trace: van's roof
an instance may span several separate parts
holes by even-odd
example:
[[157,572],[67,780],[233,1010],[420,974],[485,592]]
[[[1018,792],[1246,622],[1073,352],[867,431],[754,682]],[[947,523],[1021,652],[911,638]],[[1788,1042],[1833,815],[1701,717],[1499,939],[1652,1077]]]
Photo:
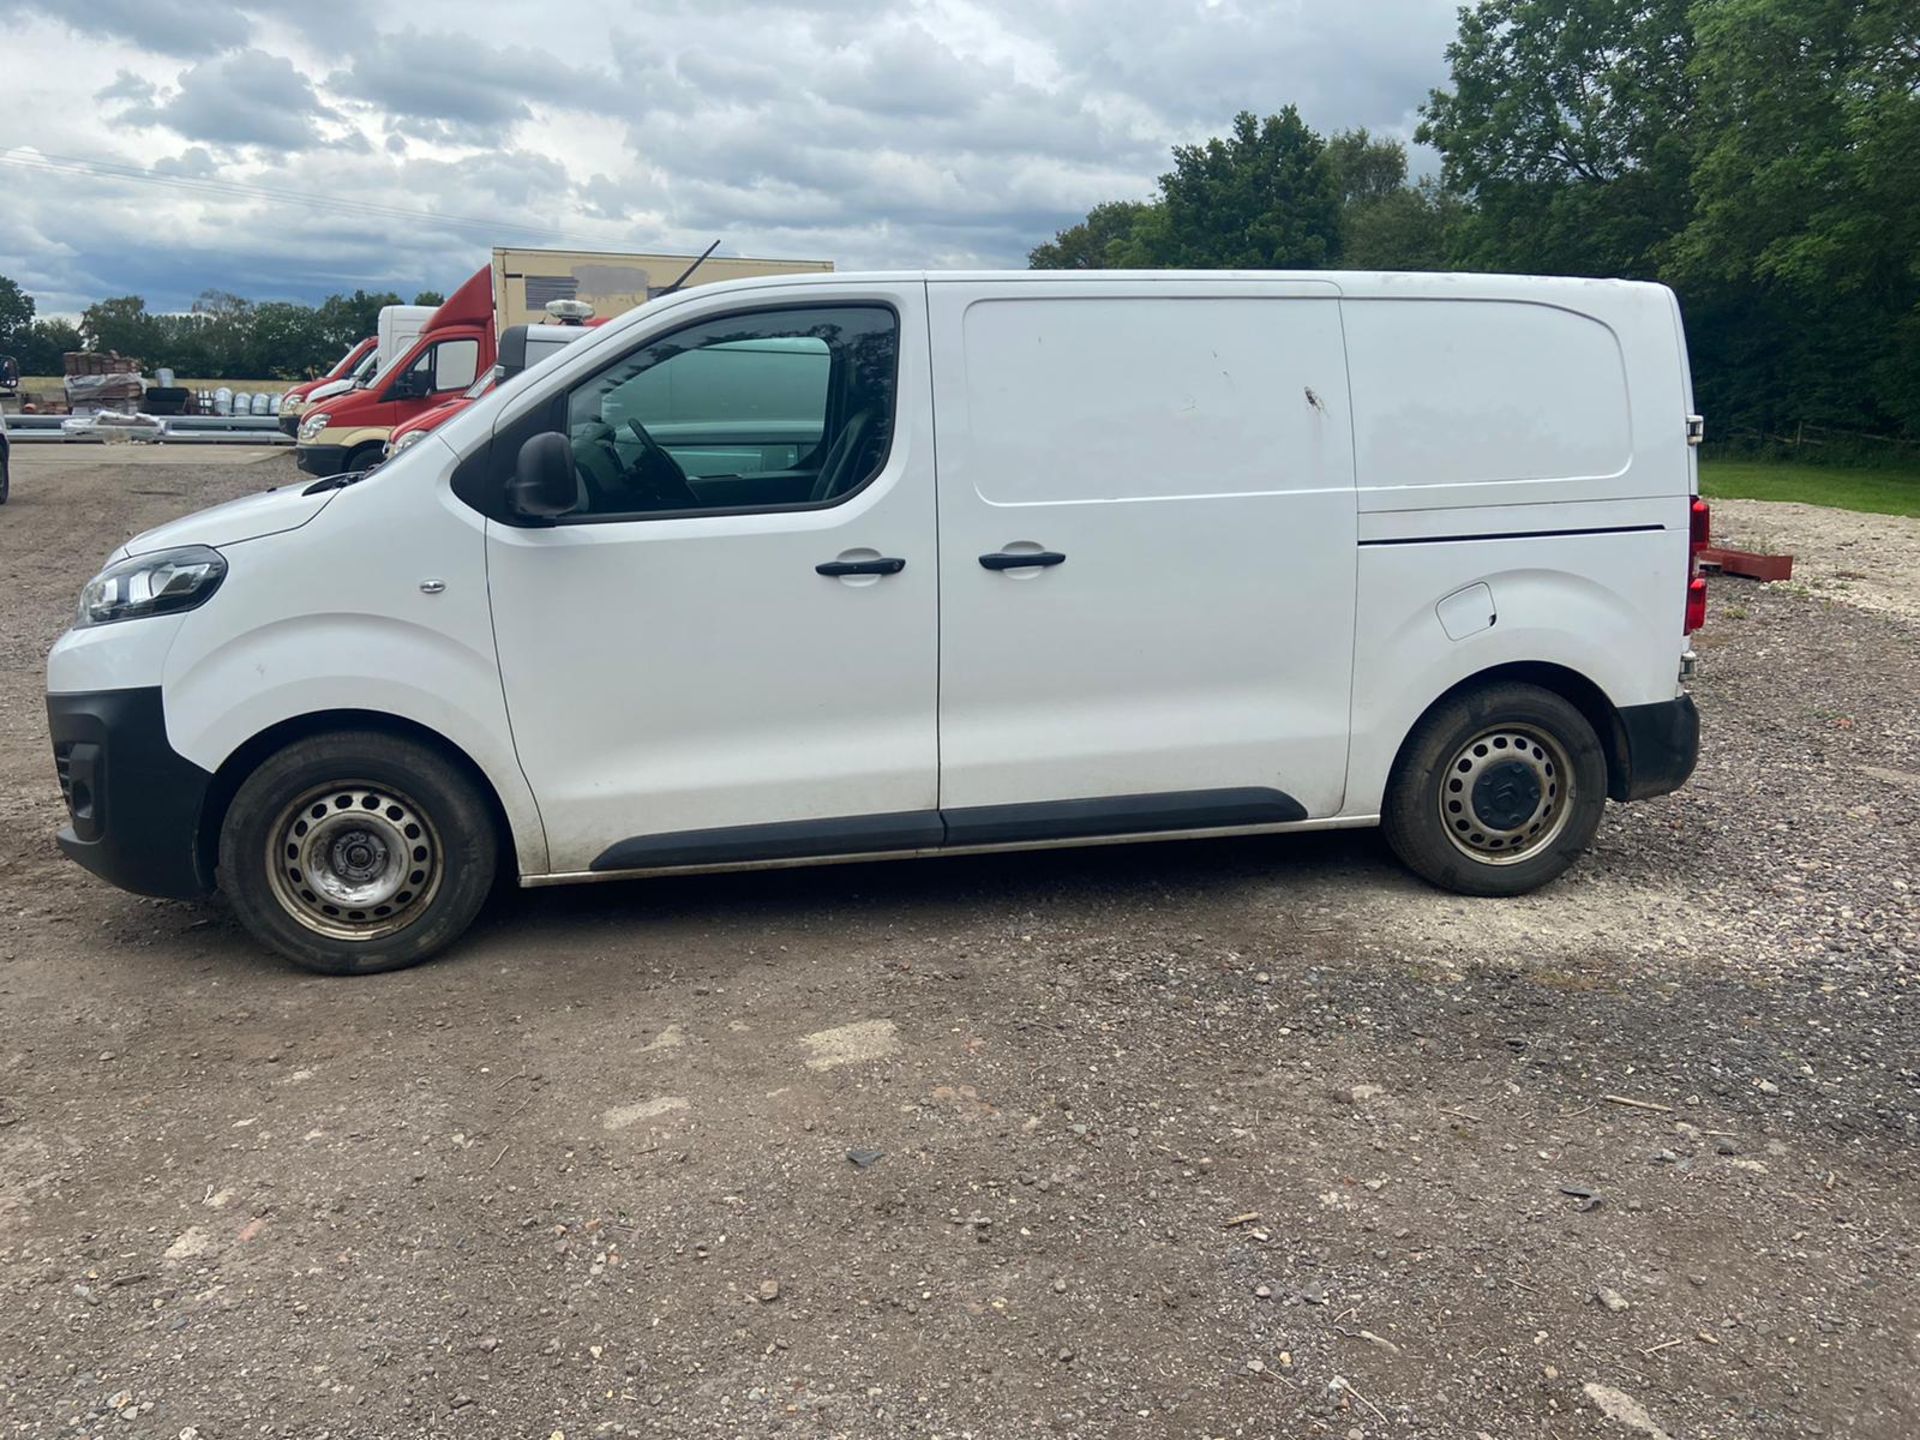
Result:
[[679,293],[768,286],[856,286],[863,283],[961,283],[972,284],[1077,283],[1280,282],[1338,288],[1342,293],[1449,294],[1510,293],[1520,291],[1611,289],[1616,290],[1665,290],[1654,282],[1580,277],[1451,272],[1312,270],[1077,270],[1025,269],[999,270],[838,271],[829,273],[777,274],[708,282]]

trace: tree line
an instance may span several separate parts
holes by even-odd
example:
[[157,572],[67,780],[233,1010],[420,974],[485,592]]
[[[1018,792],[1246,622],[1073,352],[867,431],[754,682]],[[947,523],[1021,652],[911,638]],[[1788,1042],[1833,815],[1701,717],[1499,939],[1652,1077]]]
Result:
[[1291,105],[1263,119],[1242,112],[1225,136],[1177,148],[1151,199],[1107,203],[1029,254],[1034,268],[1181,267],[1443,269],[1657,279],[1675,287],[1685,314],[1697,399],[1715,435],[1779,436],[1806,425],[1920,441],[1920,7],[1911,0],[1483,0],[1461,10],[1459,32],[1446,51],[1451,86],[1430,93],[1414,138],[1439,150],[1440,176],[1410,183],[1405,147],[1358,130],[1320,136]]
[[[124,296],[102,300],[84,310],[78,325],[56,318],[36,319],[34,299],[11,280],[0,276],[0,355],[13,355],[26,375],[61,375],[65,352],[81,350],[112,351],[141,360],[148,373],[165,366],[184,378],[236,380],[297,379],[325,371],[351,345],[374,332],[381,307],[405,303],[398,293],[361,291],[329,296],[317,305],[251,301],[223,291],[206,290],[187,313],[151,312],[140,296]],[[445,297],[432,291],[417,293],[411,304],[438,305]]]

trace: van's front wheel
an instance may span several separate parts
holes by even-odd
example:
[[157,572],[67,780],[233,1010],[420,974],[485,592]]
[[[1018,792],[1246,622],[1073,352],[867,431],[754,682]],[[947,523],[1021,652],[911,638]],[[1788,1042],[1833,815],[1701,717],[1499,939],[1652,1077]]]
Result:
[[1590,844],[1604,809],[1607,763],[1591,724],[1571,702],[1538,686],[1497,682],[1454,695],[1424,716],[1408,740],[1389,782],[1382,827],[1393,850],[1415,873],[1444,888],[1469,895],[1510,896],[1533,890],[1564,872]]
[[240,787],[227,812],[220,837],[219,880],[243,923],[258,940],[305,968],[327,974],[366,974],[416,964],[448,946],[468,927],[489,892],[498,858],[491,815],[467,775],[435,750],[408,739],[375,733],[341,732],[302,739],[266,760]]

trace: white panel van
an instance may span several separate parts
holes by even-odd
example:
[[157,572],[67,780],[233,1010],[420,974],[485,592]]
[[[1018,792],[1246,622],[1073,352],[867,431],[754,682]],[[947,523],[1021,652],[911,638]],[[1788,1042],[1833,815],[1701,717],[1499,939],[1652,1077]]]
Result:
[[50,723],[70,816],[59,843],[86,867],[138,893],[191,897],[218,885],[262,942],[320,972],[361,973],[423,960],[463,932],[503,866],[524,884],[1076,843],[1377,825],[1419,875],[1466,895],[1514,895],[1551,881],[1589,844],[1605,804],[1672,791],[1695,766],[1699,721],[1683,685],[1706,598],[1693,553],[1706,541],[1684,339],[1672,293],[1652,284],[1533,278],[1350,273],[1035,273],[774,276],[706,286],[646,303],[508,382],[372,473],[272,491],[160,526],[112,554],[49,660]]

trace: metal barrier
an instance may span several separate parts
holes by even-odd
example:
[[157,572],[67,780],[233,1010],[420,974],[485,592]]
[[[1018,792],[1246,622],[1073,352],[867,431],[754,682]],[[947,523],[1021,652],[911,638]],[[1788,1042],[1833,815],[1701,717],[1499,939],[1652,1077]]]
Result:
[[62,427],[72,416],[35,414],[11,415],[6,416],[9,440],[19,444],[61,443],[66,444],[236,444],[291,446],[296,442],[280,429],[277,416],[178,416],[154,417],[157,428],[153,433],[136,435],[68,434]]

